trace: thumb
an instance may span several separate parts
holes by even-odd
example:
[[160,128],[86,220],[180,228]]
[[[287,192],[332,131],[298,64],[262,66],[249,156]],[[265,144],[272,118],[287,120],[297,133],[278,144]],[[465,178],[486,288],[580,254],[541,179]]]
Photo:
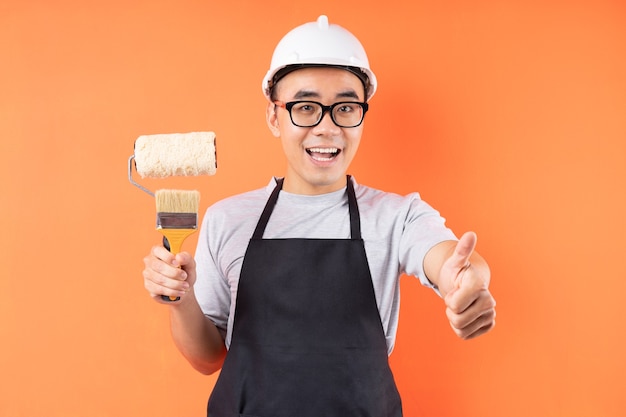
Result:
[[193,261],[193,258],[189,252],[184,251],[175,255],[175,261],[178,265],[176,266],[185,266],[189,264]]
[[469,260],[476,246],[477,238],[476,234],[473,232],[466,232],[459,240],[455,248],[454,252],[448,261],[450,267],[455,268],[461,269],[467,267],[469,263]]

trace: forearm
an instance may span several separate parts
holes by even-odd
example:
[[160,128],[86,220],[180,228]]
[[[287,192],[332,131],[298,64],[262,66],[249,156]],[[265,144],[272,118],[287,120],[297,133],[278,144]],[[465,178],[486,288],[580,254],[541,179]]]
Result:
[[199,306],[192,288],[183,298],[181,302],[170,306],[170,318],[172,335],[175,345],[195,369],[204,374],[212,374],[221,368],[226,352],[224,342],[220,333],[215,325],[203,313]]

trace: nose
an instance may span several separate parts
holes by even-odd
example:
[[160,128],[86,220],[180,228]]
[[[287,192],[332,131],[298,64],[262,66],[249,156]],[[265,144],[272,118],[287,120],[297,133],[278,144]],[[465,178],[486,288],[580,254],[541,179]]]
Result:
[[330,109],[324,109],[321,118],[320,122],[314,128],[317,134],[324,134],[322,133],[337,135],[340,131],[340,127],[336,125],[332,118]]

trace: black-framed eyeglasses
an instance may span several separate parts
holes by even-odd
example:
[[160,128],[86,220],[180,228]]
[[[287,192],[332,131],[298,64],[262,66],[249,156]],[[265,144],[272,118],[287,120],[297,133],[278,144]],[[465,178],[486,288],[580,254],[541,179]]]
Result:
[[361,124],[368,109],[368,103],[362,102],[338,102],[328,106],[318,102],[312,101],[294,101],[290,102],[274,101],[277,106],[284,108],[288,111],[292,122],[295,126],[302,127],[313,127],[318,125],[326,112],[330,112],[332,121],[339,127],[348,128],[356,127]]

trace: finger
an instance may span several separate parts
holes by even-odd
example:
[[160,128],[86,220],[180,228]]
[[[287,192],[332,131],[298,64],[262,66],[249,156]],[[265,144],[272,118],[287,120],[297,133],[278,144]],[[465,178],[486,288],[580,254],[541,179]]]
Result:
[[492,310],[479,317],[474,321],[468,325],[462,328],[456,328],[451,322],[450,324],[457,336],[465,340],[471,339],[481,335],[489,331],[495,327],[495,310]]
[[[158,246],[158,245],[153,247],[150,253],[153,256],[157,259],[162,261],[168,264],[172,265],[175,259],[175,254],[173,254],[165,248],[162,246]],[[173,265],[176,266],[178,265]]]
[[495,326],[495,320],[485,320],[485,323],[476,323],[478,324],[475,329],[461,329],[461,330],[453,328],[454,332],[456,333],[458,337],[464,340],[468,340],[473,339],[492,330]]
[[175,255],[174,263],[179,267],[195,267],[195,264],[193,256],[188,252],[183,251]]
[[167,296],[178,297],[183,296],[186,292],[182,287],[178,289],[177,285],[182,285],[181,281],[172,281],[168,282],[164,281],[160,282],[155,280],[145,279],[144,282],[144,287],[153,298],[161,297],[162,295]]
[[447,302],[447,308],[446,313],[453,326],[457,328],[464,328],[479,317],[487,312],[495,309],[495,300],[488,290],[482,290],[473,297],[471,303],[463,308],[451,302]]
[[475,337],[488,331],[495,326],[495,319],[496,315],[495,308],[495,302],[490,294],[486,294],[466,311],[462,314],[457,314],[449,309],[446,312],[451,326],[460,338],[467,339]]
[[[184,279],[180,279],[178,276],[172,277],[167,276],[150,269],[145,269],[143,273],[144,279],[144,286],[153,297],[163,295],[176,297],[184,295],[188,290],[190,286]],[[183,271],[183,278],[186,274]]]
[[476,302],[479,298],[485,294],[489,294],[488,287],[485,281],[481,276],[477,274],[476,268],[471,263],[468,267],[462,270],[456,280],[457,286],[445,296],[444,300],[447,307],[457,314],[461,314]]
[[467,267],[469,264],[469,260],[476,246],[477,238],[476,234],[473,232],[466,232],[459,240],[455,248],[454,252],[449,261],[451,266],[460,269]]
[[184,270],[177,266],[178,262],[172,255],[172,259],[163,260],[153,255],[148,255],[144,260],[145,267],[144,272],[147,273],[147,277],[161,275],[168,278],[173,278],[179,280],[186,280],[187,274]]

